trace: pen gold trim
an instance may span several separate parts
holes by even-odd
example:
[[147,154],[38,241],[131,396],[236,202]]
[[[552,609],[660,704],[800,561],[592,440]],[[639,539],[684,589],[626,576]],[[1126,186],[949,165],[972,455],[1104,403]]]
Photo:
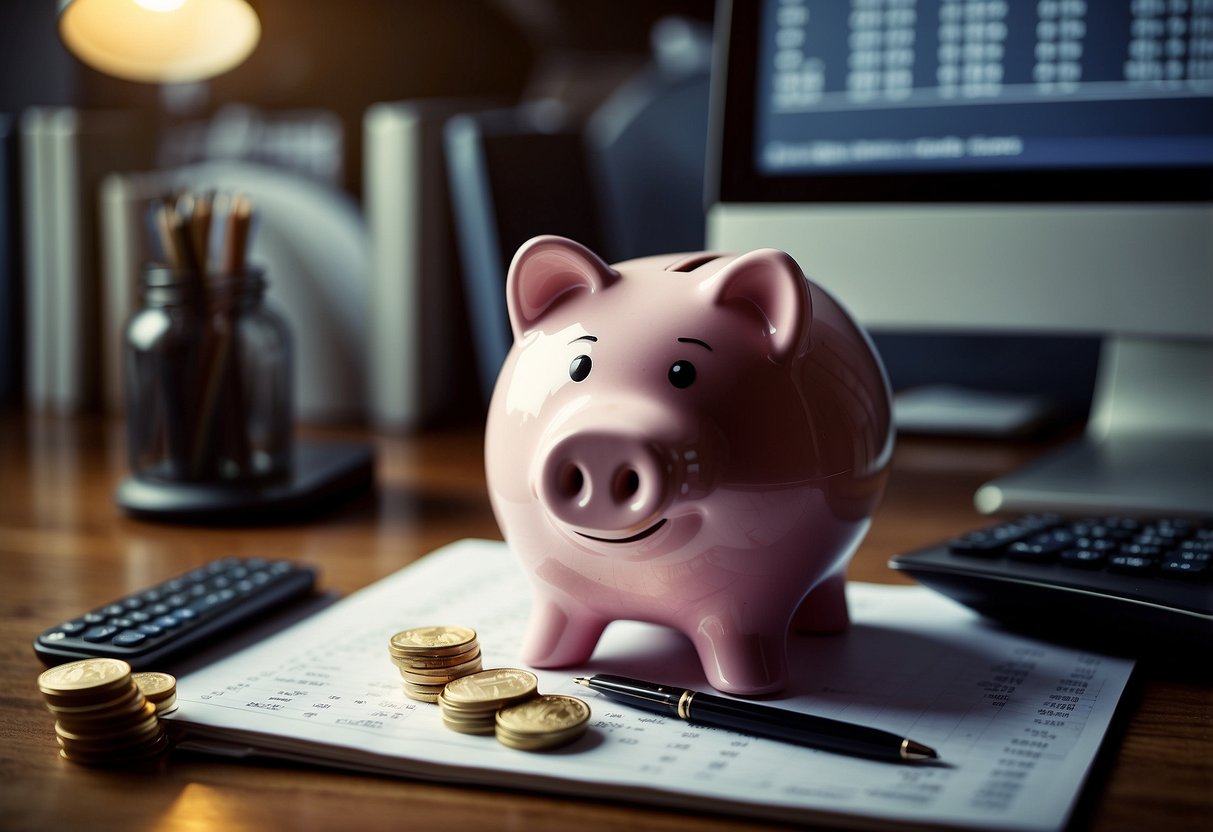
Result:
[[695,691],[687,689],[683,691],[677,706],[677,713],[680,718],[688,721],[691,719],[690,710],[691,703],[695,695]]
[[938,755],[933,749],[921,743],[880,729],[745,701],[724,698],[687,689],[607,674],[600,674],[592,677],[576,677],[575,682],[627,704],[664,714],[675,714],[683,720],[828,751],[891,761],[915,763],[936,759]]

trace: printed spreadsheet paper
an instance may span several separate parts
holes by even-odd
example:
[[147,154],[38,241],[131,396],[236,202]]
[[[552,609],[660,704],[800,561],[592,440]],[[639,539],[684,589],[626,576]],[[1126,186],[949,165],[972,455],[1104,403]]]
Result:
[[263,755],[410,777],[645,802],[795,821],[824,821],[852,825],[895,822],[1011,830],[1059,830],[1070,814],[1133,666],[1130,662],[1009,635],[984,624],[968,610],[922,588],[855,584],[848,586],[853,625],[844,636],[795,636],[790,651],[794,669],[788,692],[770,704],[879,727],[937,748],[942,765],[916,766],[865,760],[698,726],[623,706],[572,683],[575,675],[615,673],[702,689],[708,687],[688,640],[664,628],[632,622],[613,622],[587,666],[539,673],[541,692],[575,694],[591,704],[592,715],[588,734],[566,748],[537,753],[507,749],[492,737],[463,735],[442,727],[438,706],[407,699],[387,649],[391,634],[412,626],[455,623],[477,629],[486,666],[520,666],[515,652],[526,623],[530,593],[521,570],[503,542],[464,540],[439,550],[282,632],[179,680],[179,710],[169,717],[185,748],[237,755]]

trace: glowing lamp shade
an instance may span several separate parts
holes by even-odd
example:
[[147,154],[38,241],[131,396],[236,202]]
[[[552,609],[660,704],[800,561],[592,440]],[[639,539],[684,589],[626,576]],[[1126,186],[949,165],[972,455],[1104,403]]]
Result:
[[61,0],[59,22],[60,37],[74,55],[93,68],[110,75],[132,81],[159,83],[178,83],[204,80],[234,68],[250,54],[258,42],[261,28],[257,15],[245,0]]

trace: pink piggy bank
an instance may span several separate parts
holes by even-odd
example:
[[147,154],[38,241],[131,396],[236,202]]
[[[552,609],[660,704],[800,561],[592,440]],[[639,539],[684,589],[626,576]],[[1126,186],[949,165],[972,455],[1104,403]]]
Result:
[[577,242],[547,235],[525,243],[509,266],[507,300],[514,341],[496,384],[486,427],[486,473],[492,504],[503,535],[528,572],[535,596],[521,658],[536,668],[584,664],[610,620],[629,619],[668,625],[691,639],[712,687],[739,695],[780,691],[787,679],[787,639],[791,626],[827,632],[846,627],[845,569],[883,492],[893,444],[887,376],[867,337],[830,295],[807,279],[789,255],[768,248],[739,256],[704,253],[647,257],[609,266]]

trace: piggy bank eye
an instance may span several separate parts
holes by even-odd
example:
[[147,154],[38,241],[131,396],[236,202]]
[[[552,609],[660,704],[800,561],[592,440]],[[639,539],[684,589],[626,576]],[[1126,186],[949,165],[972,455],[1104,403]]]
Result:
[[569,376],[575,382],[581,382],[589,375],[592,365],[590,357],[586,355],[579,355],[572,360],[569,369]]
[[680,360],[671,365],[668,375],[670,383],[677,388],[684,389],[688,387],[695,381],[696,375],[696,371],[694,366],[691,362],[684,360]]

